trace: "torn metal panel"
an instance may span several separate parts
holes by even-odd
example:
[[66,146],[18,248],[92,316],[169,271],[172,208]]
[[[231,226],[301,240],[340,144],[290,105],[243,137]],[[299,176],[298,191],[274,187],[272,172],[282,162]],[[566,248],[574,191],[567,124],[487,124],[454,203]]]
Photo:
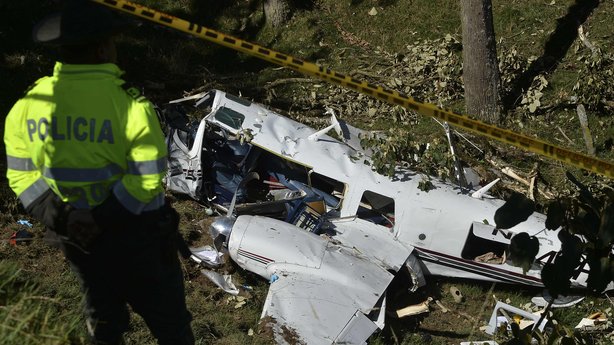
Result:
[[189,248],[191,253],[191,259],[195,261],[196,263],[205,265],[209,267],[219,267],[222,263],[222,254],[210,246],[205,246],[203,247],[193,248]]
[[[295,330],[302,340],[309,344],[331,344],[342,332],[349,322],[363,322],[367,316],[351,321],[358,312],[368,316],[384,294],[387,287],[394,276],[387,269],[324,238],[302,230],[282,221],[256,216],[239,216],[234,226],[228,244],[230,256],[242,267],[269,279],[273,276],[279,277],[271,284],[262,315],[272,317],[279,323]],[[364,342],[373,331],[360,335]],[[368,319],[373,330],[377,328],[375,321]],[[343,337],[360,337],[356,334],[347,334]]]
[[201,273],[217,286],[224,291],[232,295],[237,296],[239,293],[239,291],[232,281],[231,275],[222,275],[216,272],[208,270],[201,270]]
[[202,120],[199,124],[194,140],[188,140],[189,133],[185,133],[177,130],[171,130],[167,143],[169,153],[168,168],[168,172],[165,178],[166,187],[170,190],[188,195],[195,199],[199,199],[203,182],[203,178],[201,165],[202,159],[202,148],[205,129],[206,125],[206,121]]
[[382,267],[398,271],[405,262],[412,250],[395,239],[389,228],[383,226],[377,225],[365,220],[357,218],[346,219],[330,220],[333,226],[336,234],[332,237],[344,246],[351,249],[375,262],[380,262]]
[[[291,328],[295,329],[301,340],[308,344],[331,344],[339,337],[350,320],[354,318],[357,313],[362,314],[361,321],[368,320],[370,332],[360,334],[362,344],[378,326],[367,318],[360,309],[361,305],[368,305],[371,298],[378,298],[372,293],[352,293],[353,287],[349,285],[344,285],[321,276],[316,278],[311,275],[312,272],[292,273],[288,272],[286,277],[282,277],[277,281],[271,284],[265,303],[262,316],[272,316],[279,322]],[[345,291],[351,294],[346,296]]]
[[407,259],[405,263],[405,266],[408,270],[410,274],[410,277],[412,281],[412,285],[409,292],[415,292],[418,288],[426,285],[426,282],[423,269],[423,265],[413,252]]
[[357,311],[344,328],[340,334],[335,341],[336,344],[366,344],[365,339],[367,339],[371,334],[377,330],[377,325],[375,324],[363,314]]

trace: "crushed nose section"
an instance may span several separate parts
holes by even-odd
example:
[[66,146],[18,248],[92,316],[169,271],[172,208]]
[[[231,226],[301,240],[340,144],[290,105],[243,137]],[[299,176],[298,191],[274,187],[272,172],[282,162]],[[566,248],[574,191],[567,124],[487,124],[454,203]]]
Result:
[[215,248],[219,251],[223,251],[227,246],[230,235],[232,231],[232,228],[236,220],[236,217],[229,217],[218,217],[211,223],[210,228],[210,234],[214,242]]

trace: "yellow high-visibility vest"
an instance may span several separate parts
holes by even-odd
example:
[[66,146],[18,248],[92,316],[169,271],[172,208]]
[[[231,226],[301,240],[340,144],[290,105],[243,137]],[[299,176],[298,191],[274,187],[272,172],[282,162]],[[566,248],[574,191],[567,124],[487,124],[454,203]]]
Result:
[[162,182],[166,169],[167,150],[158,119],[152,104],[133,89],[126,90],[121,86],[125,83],[120,77],[123,72],[114,64],[84,65],[63,64],[58,62],[55,66],[53,75],[39,79],[27,93],[13,107],[6,118],[4,140],[6,148],[9,185],[26,207],[38,197],[50,188],[65,201],[77,208],[91,208],[103,202],[112,191],[120,202],[130,211],[136,214],[161,207],[164,203],[164,192]]

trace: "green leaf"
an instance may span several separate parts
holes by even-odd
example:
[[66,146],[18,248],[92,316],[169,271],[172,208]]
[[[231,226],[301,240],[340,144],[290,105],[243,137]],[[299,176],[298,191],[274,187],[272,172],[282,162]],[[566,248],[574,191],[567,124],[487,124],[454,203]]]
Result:
[[509,248],[510,258],[514,266],[521,267],[523,268],[523,273],[526,273],[531,267],[539,250],[539,240],[535,237],[523,232],[512,237]]
[[509,199],[495,212],[494,219],[498,229],[508,229],[515,226],[520,223],[527,220],[530,215],[535,211],[535,203],[523,195],[518,193],[513,193]]

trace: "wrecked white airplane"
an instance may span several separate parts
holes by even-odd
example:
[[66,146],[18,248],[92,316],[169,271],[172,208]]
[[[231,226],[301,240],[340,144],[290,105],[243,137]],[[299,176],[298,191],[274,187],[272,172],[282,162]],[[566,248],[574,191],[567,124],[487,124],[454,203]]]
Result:
[[[386,303],[386,291],[394,276],[403,269],[409,269],[415,288],[423,284],[424,274],[541,286],[540,269],[560,248],[557,232],[545,230],[545,216],[535,213],[527,220],[507,230],[495,229],[493,216],[504,201],[487,196],[486,188],[469,195],[453,184],[432,180],[433,188],[427,192],[417,187],[425,176],[400,166],[392,178],[375,173],[366,162],[368,154],[360,145],[360,130],[339,122],[333,115],[331,127],[319,131],[284,117],[260,105],[217,90],[170,102],[176,104],[194,100],[194,109],[205,117],[191,125],[184,120],[179,107],[170,108],[165,114],[171,129],[169,136],[169,171],[166,181],[169,189],[216,205],[229,213],[214,222],[211,230],[219,249],[224,245],[237,265],[272,281],[261,316],[270,318],[278,342],[285,343],[289,333],[298,341],[308,344],[350,343],[361,344],[378,328],[383,328]],[[510,264],[505,255],[512,236],[520,231],[539,238],[539,252],[533,266],[526,272]],[[586,272],[581,272],[571,284],[585,285]],[[325,133],[331,129],[338,131],[339,141]]]

